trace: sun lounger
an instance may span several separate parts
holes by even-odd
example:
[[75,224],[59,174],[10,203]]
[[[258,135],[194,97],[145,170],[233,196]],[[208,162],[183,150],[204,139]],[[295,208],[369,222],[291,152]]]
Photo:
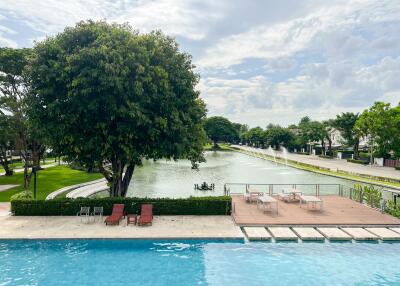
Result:
[[300,197],[302,194],[303,193],[295,189],[294,189],[290,191],[285,193],[283,190],[282,193],[278,194],[278,198],[283,201],[288,202],[300,201]]
[[258,192],[249,191],[244,194],[244,200],[245,198],[246,202],[248,202],[252,203],[253,202],[257,202],[257,201],[260,196],[264,193]]
[[119,224],[120,220],[125,216],[124,211],[124,204],[114,204],[112,214],[108,217],[107,217],[105,221],[106,225],[112,225]]
[[141,207],[141,213],[139,218],[138,223],[139,226],[148,225],[152,225],[153,215],[153,205],[151,204],[143,204]]
[[82,222],[86,220],[86,222],[89,222],[90,218],[90,207],[81,207],[80,211],[77,214],[78,217],[79,215],[81,222]]
[[257,202],[257,207],[258,209],[261,205],[264,213],[266,210],[267,209],[272,209],[272,206],[276,206],[275,207],[276,214],[278,214],[278,200],[277,200],[271,196],[267,195],[263,195],[265,196],[259,196]]
[[316,209],[318,205],[319,206],[319,210],[322,210],[323,208],[323,202],[319,197],[306,195],[300,195],[300,208],[302,205],[302,203],[305,203],[307,206],[308,209],[311,204],[312,208],[312,209]]

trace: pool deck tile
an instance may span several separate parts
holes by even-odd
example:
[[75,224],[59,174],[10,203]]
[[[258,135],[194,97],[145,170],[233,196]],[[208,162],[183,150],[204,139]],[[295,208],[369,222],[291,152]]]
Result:
[[0,239],[94,239],[98,238],[111,239],[160,239],[164,238],[179,239],[244,239],[243,233],[239,227],[235,225],[230,216],[154,216],[153,225],[141,227],[133,225],[127,225],[126,220],[122,220],[120,225],[112,226],[105,226],[104,222],[95,222],[87,223],[81,222],[78,217],[56,216],[16,217],[10,216],[0,217]]
[[387,228],[364,228],[368,231],[374,234],[383,240],[400,240],[400,234]]
[[358,241],[371,240],[377,240],[380,238],[377,236],[369,232],[363,228],[355,227],[345,227],[347,228],[342,228],[343,231],[347,233],[351,236],[356,240]]
[[271,240],[271,234],[263,227],[244,227],[243,229],[247,236],[250,241],[261,240]]
[[275,240],[297,240],[298,238],[298,236],[288,227],[268,227],[268,229],[271,233]]
[[332,241],[342,241],[351,240],[352,238],[351,236],[340,229],[336,227],[318,227],[317,230],[321,233],[328,239]]
[[292,229],[300,238],[301,239],[305,241],[314,240],[312,241],[319,240],[324,240],[325,238],[324,236],[315,229],[311,227],[293,227]]

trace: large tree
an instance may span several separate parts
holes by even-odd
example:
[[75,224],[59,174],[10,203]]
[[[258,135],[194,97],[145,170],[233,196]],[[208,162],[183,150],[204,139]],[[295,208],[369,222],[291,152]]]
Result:
[[216,116],[212,117],[206,119],[204,123],[204,129],[208,137],[212,140],[214,144],[214,148],[218,147],[217,146],[217,142],[221,141],[228,142],[237,142],[239,139],[239,134],[240,128],[236,125],[235,125],[226,118],[220,116]]
[[268,125],[265,134],[267,144],[274,147],[275,149],[279,149],[280,146],[284,146],[288,147],[294,138],[293,134],[289,129],[281,127],[278,125]]
[[5,114],[0,108],[0,164],[3,168],[7,177],[13,174],[13,170],[11,164],[12,163],[9,157],[8,151],[14,150],[14,146],[16,134],[12,118],[12,116]]
[[340,131],[342,137],[343,137],[344,141],[343,143],[350,146],[353,146],[354,158],[358,158],[359,154],[358,150],[359,148],[360,134],[356,131],[354,127],[359,117],[358,113],[347,112],[336,116],[336,118],[332,123],[333,126]]
[[88,21],[78,23],[75,27],[67,28],[61,33],[36,44],[34,49],[35,53],[30,73],[32,86],[30,115],[33,122],[43,127],[52,146],[57,153],[86,166],[97,166],[110,184],[110,195],[115,196],[125,196],[135,168],[144,158],[153,159],[167,158],[171,159],[188,158],[196,168],[197,163],[204,160],[202,150],[205,138],[202,122],[205,115],[205,107],[194,87],[198,82],[198,75],[194,73],[190,55],[180,52],[177,42],[159,32],[153,32],[149,34],[140,34],[126,25],[108,24],[103,21],[98,22]]
[[15,139],[15,147],[20,153],[24,161],[24,185],[26,188],[29,184],[31,176],[28,172],[29,161],[32,160],[34,166],[39,167],[40,161],[40,157],[44,150],[43,144],[41,144],[40,136],[38,136],[38,128],[33,129],[28,121],[27,112],[27,96],[30,88],[25,71],[29,65],[29,58],[32,53],[31,49],[0,48],[0,108],[9,115],[13,123]]

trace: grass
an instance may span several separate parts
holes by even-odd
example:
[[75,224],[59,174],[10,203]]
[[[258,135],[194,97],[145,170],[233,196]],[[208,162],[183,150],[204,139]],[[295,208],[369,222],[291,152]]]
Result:
[[[227,144],[223,143],[220,143],[218,144],[219,148],[217,151],[232,151],[232,150]],[[216,151],[213,148],[213,144],[209,143],[208,142],[205,146],[204,144],[203,150],[206,151]]]
[[[55,166],[57,167],[52,167],[42,170],[37,173],[37,199],[45,199],[47,195],[56,190],[67,186],[90,181],[102,178],[102,175],[98,173],[89,173],[82,171],[72,169],[66,166]],[[0,185],[12,184],[19,185],[19,186],[8,190],[0,192],[0,201],[2,202],[9,201],[11,196],[24,190],[23,185],[23,173],[16,173],[11,176],[0,176]],[[33,177],[32,179],[29,190],[33,191]]]
[[[302,164],[292,161],[288,161],[288,165],[295,168],[304,170],[318,173],[332,176],[345,179],[362,182],[367,183],[380,185],[390,187],[395,187],[400,188],[400,183],[379,180],[351,174],[347,174],[328,170],[325,170],[310,166],[306,166]],[[253,154],[243,150],[239,150],[227,147],[231,150],[239,152],[249,155],[253,156]],[[267,155],[263,155],[262,158],[267,160],[274,161],[274,159]],[[276,162],[283,164],[285,164],[285,160],[276,157]]]

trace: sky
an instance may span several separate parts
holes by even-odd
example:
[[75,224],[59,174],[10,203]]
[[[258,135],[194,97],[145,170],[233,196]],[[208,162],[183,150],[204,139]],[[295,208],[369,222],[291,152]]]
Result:
[[191,54],[201,79],[197,87],[207,105],[208,116],[220,115],[252,127],[258,126],[265,127],[269,122],[285,126],[297,122],[306,115],[316,120],[332,119],[340,112],[360,112],[372,105],[374,101],[383,101],[398,105],[400,97],[400,0],[248,0],[139,0],[135,1],[125,0],[0,0],[0,46],[21,47],[31,47],[35,42],[60,32],[67,26],[72,26],[78,21],[90,19],[121,23],[127,22],[143,33],[158,29],[175,38],[182,50]]

